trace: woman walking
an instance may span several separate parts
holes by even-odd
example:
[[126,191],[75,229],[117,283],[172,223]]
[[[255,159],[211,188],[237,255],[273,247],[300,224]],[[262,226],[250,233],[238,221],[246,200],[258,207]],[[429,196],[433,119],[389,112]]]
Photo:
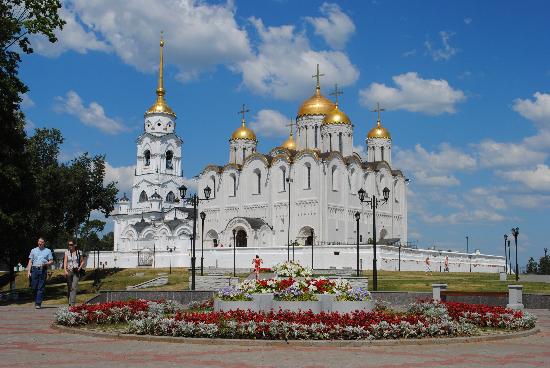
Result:
[[69,305],[71,306],[75,305],[76,301],[76,296],[78,289],[78,282],[84,267],[84,259],[80,251],[76,249],[76,246],[73,240],[68,240],[68,250],[65,251],[64,260],[64,272],[67,279],[68,295]]

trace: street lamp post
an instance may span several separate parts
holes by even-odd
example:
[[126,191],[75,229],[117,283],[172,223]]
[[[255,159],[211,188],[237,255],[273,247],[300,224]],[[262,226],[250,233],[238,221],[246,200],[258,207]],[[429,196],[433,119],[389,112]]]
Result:
[[204,264],[203,266],[204,258],[204,224],[206,215],[205,212],[201,212],[200,215],[202,228],[201,241],[201,259],[200,266],[201,268],[200,275],[203,276],[203,270]]
[[314,265],[314,238],[315,240],[314,234],[314,230],[312,227],[311,234],[312,238],[311,247],[311,268],[313,271]]
[[236,229],[234,229],[232,230],[233,236],[233,276],[236,277]]
[[508,273],[508,258],[506,256],[506,241],[508,241],[508,235],[506,234],[504,234],[504,272]]
[[466,248],[468,255],[469,253],[469,236],[466,236],[466,242],[467,250]]
[[180,192],[180,196],[182,200],[186,200],[193,205],[193,229],[192,240],[191,273],[191,290],[195,290],[195,284],[196,262],[196,238],[197,208],[200,201],[205,201],[210,200],[211,188],[207,185],[204,190],[204,194],[205,198],[199,198],[197,194],[193,194],[193,195],[187,198],[185,197],[187,188],[184,184],[178,188]]
[[401,245],[402,247],[401,243],[399,243],[398,248],[398,271],[400,271],[401,255]]
[[512,231],[512,236],[514,237],[515,243],[515,250],[516,254],[515,256],[516,268],[515,266],[516,273],[515,277],[516,279],[516,283],[519,279],[519,270],[518,263],[517,244],[517,240],[519,233],[519,227],[515,227],[517,228],[512,228],[511,233]]
[[379,204],[383,204],[388,202],[390,191],[386,186],[383,190],[383,201],[378,200],[374,194],[373,194],[371,199],[364,199],[368,196],[365,190],[361,188],[358,192],[359,200],[360,198],[361,203],[365,202],[370,205],[373,212],[373,290],[377,292],[377,268],[376,245],[376,209]]
[[358,278],[360,275],[360,257],[359,252],[360,232],[360,223],[359,225],[360,217],[360,212],[356,212],[355,214],[356,224],[356,230],[357,234],[356,241],[356,264],[357,262],[356,270],[356,274]]
[[[289,170],[289,176],[285,179],[288,184],[288,215],[287,236],[287,261],[290,261],[290,232],[291,226],[290,228],[291,208],[291,184],[294,180],[290,178],[290,169]],[[292,249],[293,261],[294,259],[294,242],[292,245]]]
[[508,240],[508,271],[510,274],[511,276],[512,272],[512,256],[510,254],[510,240]]
[[439,253],[439,257],[440,269],[440,273],[442,272],[442,268],[441,259],[442,252],[440,250]]
[[469,271],[471,274],[472,270],[472,266],[471,261],[472,255],[469,254],[468,256],[469,260]]
[[171,274],[171,253],[175,250],[176,246],[172,247],[167,246],[167,251],[170,252],[169,259],[169,274]]

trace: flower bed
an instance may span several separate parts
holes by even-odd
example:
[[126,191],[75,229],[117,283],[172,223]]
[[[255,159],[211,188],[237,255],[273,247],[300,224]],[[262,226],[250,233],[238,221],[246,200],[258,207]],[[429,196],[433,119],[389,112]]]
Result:
[[286,262],[280,263],[272,267],[272,269],[278,277],[293,277],[291,278],[300,277],[308,277],[312,276],[312,271],[310,268],[303,266],[296,262],[292,261],[288,261]]
[[57,324],[69,326],[110,324],[110,330],[115,329],[122,333],[193,337],[267,339],[386,339],[469,336],[481,333],[480,328],[494,330],[515,330],[534,328],[536,318],[527,312],[515,311],[499,307],[453,303],[420,302],[411,305],[407,311],[398,313],[389,310],[359,311],[348,313],[324,313],[276,311],[264,312],[242,311],[214,312],[192,311],[175,302],[165,301],[150,302],[140,300],[136,301],[109,303],[60,308],[55,316]]

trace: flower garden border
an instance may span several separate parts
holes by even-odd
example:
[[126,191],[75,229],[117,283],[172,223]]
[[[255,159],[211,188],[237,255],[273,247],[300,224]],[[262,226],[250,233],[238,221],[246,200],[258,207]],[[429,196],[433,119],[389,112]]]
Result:
[[535,327],[529,330],[524,330],[512,332],[504,332],[496,334],[492,334],[461,337],[424,338],[414,339],[362,340],[276,340],[250,339],[197,338],[165,336],[125,334],[100,331],[91,329],[62,326],[52,323],[51,328],[59,332],[96,337],[109,338],[115,338],[125,340],[174,343],[214,345],[264,346],[285,346],[308,347],[330,346],[335,347],[355,347],[378,346],[417,345],[441,345],[461,343],[473,343],[502,340],[531,336],[539,333],[541,328]]

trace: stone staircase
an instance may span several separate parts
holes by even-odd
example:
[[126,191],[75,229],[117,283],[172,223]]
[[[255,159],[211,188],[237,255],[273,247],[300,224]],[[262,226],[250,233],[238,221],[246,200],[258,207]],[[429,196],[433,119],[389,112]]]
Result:
[[132,290],[141,289],[160,286],[166,285],[168,282],[168,276],[160,276],[155,278],[141,283],[136,285],[127,286],[126,290]]

